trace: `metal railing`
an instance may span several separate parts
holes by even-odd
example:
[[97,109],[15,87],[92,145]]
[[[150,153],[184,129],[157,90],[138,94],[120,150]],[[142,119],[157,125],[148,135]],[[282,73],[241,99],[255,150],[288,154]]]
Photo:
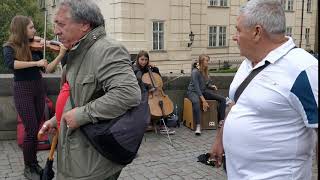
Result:
[[230,60],[220,59],[210,60],[208,67],[209,65],[209,70],[217,70],[226,69],[235,68],[237,69],[240,65],[242,63],[243,59],[234,59]]

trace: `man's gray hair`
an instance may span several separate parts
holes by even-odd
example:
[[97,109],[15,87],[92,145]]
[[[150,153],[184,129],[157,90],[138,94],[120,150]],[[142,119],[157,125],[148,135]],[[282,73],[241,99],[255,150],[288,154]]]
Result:
[[286,29],[286,25],[285,14],[282,6],[280,1],[278,0],[250,0],[250,1],[240,8],[240,15],[244,15],[244,26],[249,27],[251,27],[257,25],[261,25],[263,28],[268,34],[269,35],[284,34]]
[[105,24],[103,16],[100,9],[97,4],[93,2],[90,0],[64,0],[59,3],[60,8],[62,6],[66,6],[70,8],[70,14],[72,19],[76,22],[86,22],[90,24],[91,28],[95,28],[102,25],[104,26]]

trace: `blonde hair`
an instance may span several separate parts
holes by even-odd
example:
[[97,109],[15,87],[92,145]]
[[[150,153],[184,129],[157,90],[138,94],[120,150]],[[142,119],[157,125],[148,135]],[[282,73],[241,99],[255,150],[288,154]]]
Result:
[[203,54],[199,56],[198,62],[200,74],[206,79],[208,79],[208,66],[204,67],[203,64],[204,61],[207,57],[209,61],[210,59],[211,58],[207,55]]

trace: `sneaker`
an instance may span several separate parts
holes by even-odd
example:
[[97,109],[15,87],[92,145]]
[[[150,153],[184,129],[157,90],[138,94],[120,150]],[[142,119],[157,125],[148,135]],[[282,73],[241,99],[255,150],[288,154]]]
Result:
[[149,125],[147,126],[145,131],[147,132],[155,130],[153,129],[155,128],[151,125]]
[[30,166],[26,165],[24,171],[24,176],[29,180],[40,180],[40,174],[37,173],[35,167]]
[[201,129],[199,124],[195,126],[197,127],[196,128],[195,135],[201,135]]

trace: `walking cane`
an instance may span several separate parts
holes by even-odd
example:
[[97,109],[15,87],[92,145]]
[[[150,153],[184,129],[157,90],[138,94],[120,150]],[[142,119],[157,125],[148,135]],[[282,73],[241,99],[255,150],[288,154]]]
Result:
[[[48,158],[47,157],[47,161],[42,173],[41,178],[41,180],[52,180],[54,177],[53,165],[54,153],[58,140],[59,131],[57,131],[53,138],[51,145],[51,146]],[[40,136],[39,134],[38,136]]]

